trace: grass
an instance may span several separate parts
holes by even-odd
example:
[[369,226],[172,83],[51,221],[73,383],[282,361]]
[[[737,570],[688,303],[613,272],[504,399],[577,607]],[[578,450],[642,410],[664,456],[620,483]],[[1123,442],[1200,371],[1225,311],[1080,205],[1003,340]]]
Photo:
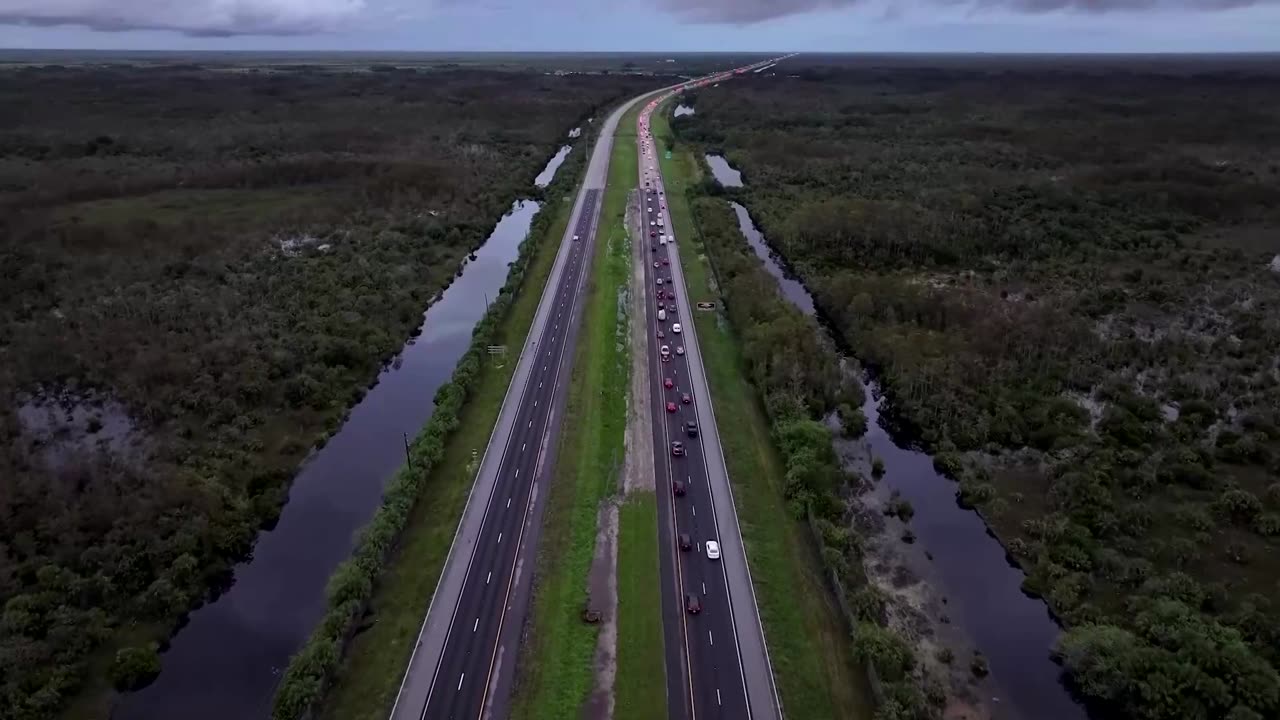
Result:
[[574,421],[572,431],[561,433],[557,462],[541,538],[529,630],[521,649],[520,672],[512,703],[512,718],[557,720],[578,714],[592,687],[598,627],[580,621],[597,531],[597,515],[601,502],[615,491],[623,457],[629,363],[626,340],[625,301],[618,296],[630,276],[630,253],[624,220],[627,195],[638,173],[635,144],[620,133],[613,149],[577,350],[565,414]]
[[665,688],[665,681],[657,532],[657,506],[655,493],[648,491],[639,491],[630,495],[620,508],[619,518],[617,584],[618,590],[618,630],[614,720],[659,720],[666,717]]
[[[471,453],[483,454],[516,365],[514,351],[502,366],[485,365],[475,393],[465,404],[460,425],[448,443],[445,455],[426,492],[415,507],[395,556],[389,563],[371,604],[372,624],[351,641],[341,673],[327,698],[320,717],[332,720],[384,720],[395,698],[407,663],[451,545],[453,536],[477,470]],[[556,218],[545,238],[532,238],[539,243],[520,292],[500,330],[499,338],[511,349],[522,348],[558,249],[558,241],[566,230],[572,210],[572,200],[558,204]]]
[[[786,715],[798,718],[869,718],[873,710],[865,673],[852,659],[852,644],[826,582],[805,524],[792,517],[784,498],[784,466],[771,438],[768,420],[756,392],[748,380],[734,334],[718,314],[692,311],[717,419],[733,418],[735,431],[720,436],[734,491],[734,498],[774,673]],[[680,146],[674,149],[670,160],[665,159],[665,145],[659,148],[670,216],[677,235],[690,304],[721,300],[712,288],[706,256],[693,225],[685,191],[701,182],[702,170],[697,158]],[[655,113],[652,123],[654,136],[661,144],[669,132],[666,113]]]

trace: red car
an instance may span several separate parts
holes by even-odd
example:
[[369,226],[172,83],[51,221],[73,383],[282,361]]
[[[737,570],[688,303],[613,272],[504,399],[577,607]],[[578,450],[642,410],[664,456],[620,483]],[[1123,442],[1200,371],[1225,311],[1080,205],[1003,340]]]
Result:
[[671,378],[665,378],[664,383],[664,388],[670,389],[674,387],[674,384]]
[[[669,259],[664,258],[662,261],[662,265],[666,266],[670,264]],[[657,267],[656,263],[654,267]]]
[[681,397],[681,402],[684,404],[691,404],[691,397],[688,393],[684,393]]
[[656,237],[656,231],[651,231],[650,233],[650,237]]
[[678,408],[677,407],[676,403],[672,402],[667,402],[666,406],[667,412],[672,413],[676,412]]

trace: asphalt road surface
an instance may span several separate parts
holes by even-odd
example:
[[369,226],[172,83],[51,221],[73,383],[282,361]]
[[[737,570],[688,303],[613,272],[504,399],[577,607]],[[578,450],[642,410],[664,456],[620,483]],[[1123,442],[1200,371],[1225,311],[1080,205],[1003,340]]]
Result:
[[[615,131],[622,116],[636,103],[672,89],[667,87],[622,104],[602,123],[572,215],[488,445],[390,716],[392,720],[505,718],[520,634],[528,604],[533,559],[559,429],[581,314],[581,298],[589,268]],[[740,677],[737,693],[743,693]]]
[[[659,475],[659,528],[669,717],[674,718],[776,719],[782,716],[765,645],[711,403],[692,322],[692,311],[685,289],[657,154],[648,126],[649,115],[660,100],[655,100],[640,114],[638,134],[644,234],[650,250],[645,272],[648,297],[653,304],[647,311],[648,330],[655,339],[649,363],[656,468]],[[707,551],[707,541],[718,543],[721,557],[712,560]],[[674,455],[674,442],[682,443],[682,455]],[[691,601],[701,606],[696,613],[689,610]]]

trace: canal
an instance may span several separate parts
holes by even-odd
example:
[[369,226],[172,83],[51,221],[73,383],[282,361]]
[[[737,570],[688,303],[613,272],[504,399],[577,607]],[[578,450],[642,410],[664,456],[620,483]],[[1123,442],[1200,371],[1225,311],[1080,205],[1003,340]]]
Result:
[[[947,601],[950,618],[986,656],[993,680],[1001,693],[998,716],[1037,720],[1084,720],[1087,716],[1062,682],[1061,668],[1050,658],[1050,650],[1061,631],[1043,602],[1022,593],[1023,572],[1009,563],[1003,547],[989,531],[979,515],[956,504],[955,483],[934,470],[931,456],[891,437],[879,421],[883,397],[880,387],[867,373],[859,371],[857,380],[865,389],[863,411],[867,419],[867,432],[860,442],[885,465],[885,473],[879,483],[911,503],[915,512],[909,526],[917,539],[914,555],[930,565],[921,572]],[[771,276],[778,281],[781,294],[807,315],[818,316],[812,295],[770,246],[741,203],[730,202],[744,237]],[[844,347],[825,321],[818,323],[839,347]]]
[[[226,720],[262,720],[269,719],[274,691],[292,654],[303,645],[325,610],[325,588],[332,571],[351,553],[357,531],[369,521],[381,500],[383,488],[404,461],[404,437],[414,437],[433,414],[432,399],[470,345],[473,329],[503,285],[540,205],[532,200],[517,200],[497,224],[485,243],[463,262],[461,273],[426,309],[420,327],[328,442],[307,457],[295,478],[276,526],[259,534],[250,559],[236,566],[231,589],[192,613],[162,655],[162,671],[156,681],[140,691],[122,696],[111,711],[113,720]],[[555,154],[538,178],[549,184],[568,153],[568,145]]]

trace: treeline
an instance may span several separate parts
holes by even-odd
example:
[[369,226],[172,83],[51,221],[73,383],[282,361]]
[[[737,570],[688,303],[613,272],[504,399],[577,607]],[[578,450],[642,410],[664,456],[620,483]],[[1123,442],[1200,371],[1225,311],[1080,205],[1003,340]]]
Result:
[[746,78],[731,90],[700,91],[697,114],[675,120],[681,139],[722,152],[748,177],[747,188],[720,192],[742,198],[850,346],[881,378],[894,431],[935,451],[937,467],[958,480],[959,500],[978,509],[1028,574],[1026,590],[1043,596],[1067,627],[1057,651],[1077,690],[1108,713],[1152,719],[1276,717],[1280,710],[1280,606],[1272,599],[1280,569],[1280,381],[1273,368],[1280,349],[1280,289],[1270,268],[1280,219],[1280,165],[1274,157],[1280,99],[1272,92],[1280,67],[1196,61],[1172,69],[1138,64],[1075,66],[1023,63],[922,67],[904,60],[865,67],[831,64],[793,78]]
[[[51,718],[94,668],[114,666],[109,679],[123,689],[147,681],[158,667],[153,642],[120,648],[121,631],[143,626],[164,633],[231,578],[233,564],[247,555],[259,528],[275,521],[297,465],[315,443],[323,443],[418,324],[426,306],[517,197],[533,192],[532,180],[574,125],[615,98],[639,90],[642,78],[565,78],[507,72],[239,74],[231,71],[119,67],[0,72],[0,160],[0,372],[0,438],[0,670],[0,707],[20,720]],[[128,449],[99,448],[79,431],[63,430],[51,444],[34,436],[21,412],[50,397],[74,406],[90,393],[117,401],[127,413]]]
[[[937,715],[944,696],[915,672],[917,667],[913,649],[905,639],[883,626],[883,601],[862,572],[861,541],[846,519],[847,505],[839,493],[862,481],[842,470],[825,417],[837,409],[847,414],[864,403],[862,386],[843,377],[838,354],[812,317],[807,316],[782,296],[777,284],[748,247],[725,201],[691,194],[690,205],[699,237],[710,260],[726,313],[740,340],[740,347],[754,387],[764,401],[773,437],[785,464],[785,495],[794,518],[808,523],[825,572],[845,611],[859,664],[872,668],[879,706],[875,716],[883,720],[923,720]],[[859,434],[865,430],[865,419],[860,418]]]

